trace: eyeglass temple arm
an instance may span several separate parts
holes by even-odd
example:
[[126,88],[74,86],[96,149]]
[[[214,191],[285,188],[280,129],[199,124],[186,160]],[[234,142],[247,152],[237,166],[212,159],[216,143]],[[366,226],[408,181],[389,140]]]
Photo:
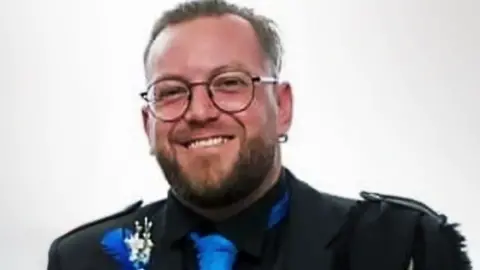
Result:
[[278,79],[274,77],[258,77],[259,81],[265,83],[277,83],[278,81]]

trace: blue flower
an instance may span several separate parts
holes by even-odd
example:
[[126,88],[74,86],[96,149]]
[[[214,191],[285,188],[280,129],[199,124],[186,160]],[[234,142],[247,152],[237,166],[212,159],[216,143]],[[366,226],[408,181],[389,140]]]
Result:
[[145,270],[146,267],[150,259],[150,254],[153,247],[154,246],[152,241],[150,231],[152,224],[146,217],[143,226],[137,221],[135,223],[135,233],[126,228],[117,228],[107,232],[102,239],[101,243],[104,251],[115,259],[120,265],[122,270]]

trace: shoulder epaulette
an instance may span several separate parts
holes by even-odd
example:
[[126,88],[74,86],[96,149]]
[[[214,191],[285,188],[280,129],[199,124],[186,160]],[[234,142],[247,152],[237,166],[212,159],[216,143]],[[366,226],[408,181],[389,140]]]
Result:
[[410,198],[402,197],[398,196],[388,195],[377,193],[363,191],[359,194],[364,200],[376,202],[383,202],[410,208],[423,213],[435,219],[441,224],[446,224],[447,220],[446,216],[438,213],[423,203],[419,201]]
[[127,215],[137,210],[143,205],[143,201],[139,200],[129,205],[122,210],[106,216],[96,220],[91,221],[73,229],[62,235],[61,238],[63,238],[81,230],[99,223],[112,219],[122,216]]

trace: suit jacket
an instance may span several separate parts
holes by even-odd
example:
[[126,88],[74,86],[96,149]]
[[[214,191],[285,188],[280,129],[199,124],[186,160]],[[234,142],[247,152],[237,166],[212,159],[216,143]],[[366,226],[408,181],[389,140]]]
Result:
[[[458,270],[471,269],[469,259],[463,249],[463,238],[455,229],[455,225],[448,224],[445,217],[437,214],[421,203],[403,198],[371,193],[362,193],[363,200],[354,200],[320,192],[298,179],[287,170],[291,195],[288,222],[275,269],[290,270],[308,270],[312,269],[333,270],[402,270],[407,269],[424,270]],[[105,232],[117,228],[133,228],[134,221],[142,220],[146,217],[154,217],[155,224],[152,230],[152,239],[162,238],[162,224],[165,199],[142,207],[141,200],[117,213],[81,226],[55,239],[50,247],[47,270],[113,270],[120,269],[119,264],[102,249],[101,241]],[[180,258],[159,258],[155,256],[155,249],[160,247],[154,247],[150,263],[146,270],[153,269],[181,270],[175,266],[179,264]],[[304,209],[317,209],[307,213]]]

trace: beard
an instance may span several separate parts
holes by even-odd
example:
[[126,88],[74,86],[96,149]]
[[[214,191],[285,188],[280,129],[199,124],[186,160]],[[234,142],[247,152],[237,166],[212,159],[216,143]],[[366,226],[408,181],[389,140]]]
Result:
[[[237,156],[232,165],[229,166],[229,171],[215,174],[215,170],[221,170],[215,166],[221,161],[212,158],[202,160],[198,162],[201,166],[191,166],[206,172],[198,172],[197,175],[207,176],[212,175],[221,178],[216,180],[214,185],[209,183],[208,179],[192,176],[186,173],[182,166],[175,157],[169,157],[163,153],[159,152],[156,153],[156,159],[161,168],[168,183],[177,196],[186,201],[201,208],[213,209],[233,204],[245,198],[260,187],[273,167],[276,153],[276,141],[269,141],[259,136],[247,141],[241,146]],[[183,166],[189,166],[188,163]]]

